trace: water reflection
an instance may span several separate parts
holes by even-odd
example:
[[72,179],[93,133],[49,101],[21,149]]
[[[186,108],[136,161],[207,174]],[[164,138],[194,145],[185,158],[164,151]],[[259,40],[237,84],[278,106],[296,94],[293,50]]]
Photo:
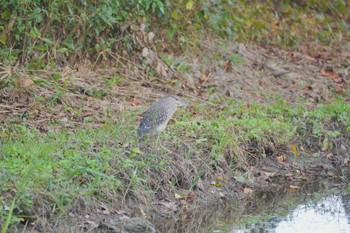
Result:
[[290,213],[285,217],[274,216],[267,221],[261,221],[251,224],[233,228],[230,232],[240,233],[251,232],[286,233],[307,233],[311,232],[340,233],[350,233],[350,195],[332,195],[325,197],[316,202],[310,200],[307,202],[299,205]]

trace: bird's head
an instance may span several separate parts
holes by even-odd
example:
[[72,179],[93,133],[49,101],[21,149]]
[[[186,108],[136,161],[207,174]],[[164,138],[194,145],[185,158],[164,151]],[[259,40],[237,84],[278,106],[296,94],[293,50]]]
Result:
[[183,106],[187,107],[188,105],[181,97],[174,95],[169,95],[168,98],[170,98],[174,99],[177,106]]

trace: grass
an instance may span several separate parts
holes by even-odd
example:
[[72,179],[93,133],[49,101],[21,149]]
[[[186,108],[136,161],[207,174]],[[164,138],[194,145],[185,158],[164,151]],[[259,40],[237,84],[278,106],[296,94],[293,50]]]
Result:
[[[185,110],[177,114],[177,118],[159,138],[149,147],[139,144],[135,137],[135,114],[127,111],[114,122],[108,120],[105,125],[94,128],[87,126],[71,131],[65,130],[43,133],[33,128],[27,128],[21,125],[13,125],[7,129],[2,129],[2,139],[0,161],[1,178],[0,183],[0,223],[6,228],[8,222],[16,226],[22,219],[36,217],[33,211],[34,205],[47,205],[55,215],[64,215],[80,194],[87,198],[93,197],[109,202],[117,197],[133,197],[145,191],[151,196],[157,185],[169,178],[168,184],[172,189],[193,187],[200,177],[214,167],[217,161],[222,160],[222,154],[241,145],[256,140],[262,145],[272,140],[275,146],[286,145],[292,140],[298,137],[298,132],[307,122],[314,123],[314,136],[319,138],[326,134],[330,137],[340,137],[327,128],[327,124],[335,119],[350,133],[350,105],[340,100],[309,111],[301,106],[292,108],[282,100],[271,105],[229,103],[225,109],[216,111],[200,108],[185,112]],[[195,166],[198,173],[190,177],[178,177],[173,169],[172,152],[184,160],[190,166],[179,168],[185,170]],[[183,187],[184,179],[189,179],[191,184]],[[191,116],[193,112],[199,112],[198,117]],[[234,158],[229,168],[234,169]],[[156,179],[149,174],[160,174]],[[183,174],[191,174],[188,170]]]
[[[282,147],[284,154],[294,154],[288,149],[291,143],[316,140],[302,146],[317,154],[332,149],[332,140],[350,132],[350,107],[345,101],[337,100],[312,110],[306,108],[303,103],[292,107],[281,99],[272,104],[226,102],[224,108],[213,108],[217,103],[197,105],[194,109],[177,113],[176,118],[164,133],[148,146],[140,144],[135,137],[136,119],[135,113],[125,109],[119,110],[116,102],[128,101],[132,106],[137,106],[139,96],[131,94],[142,80],[152,91],[170,87],[166,92],[181,90],[182,81],[170,82],[162,80],[158,85],[146,77],[156,77],[156,71],[148,66],[140,68],[132,62],[140,59],[139,44],[133,44],[132,38],[140,32],[131,28],[120,34],[118,30],[107,29],[106,33],[83,31],[88,37],[69,38],[72,34],[68,25],[75,29],[73,20],[68,24],[63,21],[38,20],[39,12],[32,15],[34,21],[28,20],[27,7],[21,11],[10,34],[1,39],[4,48],[3,61],[0,65],[0,86],[4,92],[13,93],[17,95],[4,95],[4,99],[19,98],[4,106],[11,119],[4,123],[0,131],[0,224],[3,233],[24,219],[34,221],[37,217],[46,215],[65,216],[81,194],[94,206],[97,200],[110,204],[116,203],[121,210],[127,198],[133,199],[141,194],[150,200],[157,191],[171,198],[176,190],[193,190],[200,180],[211,179],[222,161],[227,162],[229,171],[233,171],[239,167],[238,156],[262,158],[271,152],[274,156],[277,147]],[[152,13],[145,17],[146,31],[155,33],[154,45],[158,48],[159,56],[169,66],[183,75],[197,69],[201,75],[208,67],[208,78],[211,69],[229,61],[234,68],[246,64],[247,60],[226,47],[225,42],[220,52],[213,44],[206,44],[207,34],[220,35],[232,41],[254,41],[266,44],[296,47],[312,42],[311,47],[318,50],[318,45],[341,45],[349,36],[345,3],[329,3],[322,0],[316,7],[313,1],[306,1],[306,5],[286,2],[271,2],[253,1],[251,5],[239,0],[232,6],[230,2],[220,1],[214,8],[209,0],[191,5],[192,0],[173,4],[167,8],[163,18],[153,18]],[[93,68],[99,68],[100,62],[107,66],[106,73],[102,72],[103,79],[83,73],[83,77],[74,73],[78,56],[84,61],[85,53],[89,53]],[[36,105],[29,109],[29,114],[20,111],[27,103],[20,97],[31,96]],[[43,124],[49,131],[43,132],[27,125],[26,118]],[[60,130],[51,130],[46,119],[62,119]],[[202,70],[192,63],[193,57],[205,63]],[[77,6],[75,16],[86,15],[86,10]],[[209,96],[218,90],[208,84],[206,88]],[[18,32],[18,23],[24,22],[23,14],[28,24]],[[66,19],[71,12],[53,12]],[[184,51],[194,54],[180,58],[176,55]],[[131,15],[127,21],[129,25],[134,25],[135,20]],[[7,13],[2,16],[6,22],[12,19]],[[16,37],[19,41],[14,49],[11,43]],[[62,38],[56,38],[57,30],[68,33],[61,33]],[[43,111],[43,115],[30,113],[35,110]],[[98,12],[94,16],[106,16],[106,12]],[[75,48],[74,44],[82,45],[87,49]],[[83,125],[76,129],[72,121]],[[106,28],[104,24],[93,27],[88,28]],[[33,34],[31,29],[45,31]],[[110,21],[115,29],[120,25]],[[124,72],[136,68],[135,73]],[[88,17],[87,22],[98,22]],[[201,81],[193,84],[201,87]],[[118,68],[109,70],[109,65]],[[26,45],[21,46],[22,37]],[[118,54],[128,54],[125,58]],[[78,39],[85,38],[85,42]]]

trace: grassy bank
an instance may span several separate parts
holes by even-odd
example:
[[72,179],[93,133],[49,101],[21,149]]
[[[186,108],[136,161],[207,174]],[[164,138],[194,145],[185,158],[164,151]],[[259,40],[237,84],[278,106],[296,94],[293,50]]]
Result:
[[[148,146],[138,143],[135,137],[136,113],[129,111],[122,112],[117,118],[106,120],[105,125],[93,129],[87,125],[73,131],[41,132],[34,128],[27,128],[22,125],[15,125],[1,132],[1,158],[0,162],[1,176],[0,184],[1,190],[0,220],[3,227],[7,220],[14,226],[24,219],[35,220],[39,215],[43,216],[50,215],[59,216],[67,214],[78,196],[82,195],[89,200],[92,207],[97,200],[112,204],[116,199],[118,208],[123,208],[126,199],[134,199],[143,194],[149,200],[160,193],[170,198],[174,199],[177,192],[198,190],[198,182],[206,187],[202,192],[206,193],[207,187],[212,182],[216,182],[217,187],[228,185],[227,180],[240,173],[248,172],[249,167],[241,162],[254,158],[256,161],[266,157],[284,156],[291,159],[298,157],[305,159],[312,157],[323,157],[334,150],[334,140],[348,138],[350,133],[350,105],[340,100],[312,110],[301,107],[291,107],[282,100],[271,105],[234,103],[229,102],[225,108],[218,111],[203,107],[180,112],[164,134],[154,141],[150,141]],[[219,169],[224,169],[228,178],[217,180],[214,174]],[[245,146],[254,143],[255,147]],[[37,206],[42,206],[39,211]]]
[[[349,31],[349,5],[344,1],[248,1],[181,1],[176,2],[155,0],[131,1],[98,1],[95,5],[84,1],[0,1],[0,140],[0,224],[2,232],[26,222],[45,230],[58,225],[59,219],[71,218],[72,222],[79,222],[76,215],[86,213],[101,214],[97,206],[117,212],[129,210],[128,216],[141,216],[144,209],[153,210],[152,204],[160,200],[174,201],[178,205],[188,205],[180,201],[195,199],[190,192],[198,193],[198,200],[210,196],[217,200],[224,196],[233,197],[235,193],[248,194],[260,185],[258,178],[268,179],[276,172],[254,173],[267,160],[282,170],[312,172],[307,167],[310,160],[327,161],[334,170],[345,168],[349,161],[350,107],[348,59],[350,52],[348,45]],[[181,95],[192,108],[179,109],[166,131],[157,137],[142,143],[137,140],[135,131],[141,114],[151,102],[169,93]],[[77,208],[82,198],[87,209]],[[294,165],[295,160],[303,165]],[[134,210],[138,204],[141,210]]]

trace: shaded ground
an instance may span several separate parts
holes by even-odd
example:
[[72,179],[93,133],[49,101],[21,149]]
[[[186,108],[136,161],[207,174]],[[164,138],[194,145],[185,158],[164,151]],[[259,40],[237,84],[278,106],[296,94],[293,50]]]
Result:
[[[330,50],[301,48],[300,51],[287,52],[276,48],[225,44],[202,41],[196,53],[180,57],[167,56],[169,66],[157,59],[162,56],[146,54],[143,59],[136,58],[132,61],[124,59],[124,66],[93,69],[90,63],[76,65],[75,69],[67,67],[52,73],[45,72],[32,83],[25,78],[27,70],[15,70],[23,87],[19,90],[2,90],[0,94],[1,124],[5,127],[17,123],[35,127],[44,132],[65,128],[73,129],[83,125],[99,126],[105,123],[110,116],[117,116],[125,110],[135,111],[140,117],[142,112],[152,102],[165,94],[172,93],[181,95],[193,106],[211,106],[215,111],[224,108],[228,100],[240,100],[247,103],[255,102],[264,103],[274,102],[277,96],[292,105],[296,105],[301,101],[311,108],[335,98],[335,93],[349,103],[350,77],[348,63],[350,59],[350,44],[339,50]],[[279,148],[253,140],[249,144],[238,147],[236,151],[227,153],[210,172],[197,183],[194,192],[192,185],[193,176],[199,172],[188,169],[184,172],[183,167],[187,167],[186,160],[180,153],[182,148],[173,148],[163,155],[173,164],[168,178],[161,173],[150,173],[159,189],[156,195],[157,200],[148,200],[142,196],[126,198],[123,209],[107,206],[97,199],[93,208],[83,197],[77,199],[72,208],[68,212],[69,216],[52,224],[51,216],[42,216],[36,220],[33,231],[55,231],[54,226],[60,228],[62,232],[75,232],[101,228],[101,232],[121,232],[123,228],[128,232],[145,232],[141,230],[126,229],[130,224],[141,225],[141,229],[148,223],[142,219],[133,224],[133,220],[121,220],[124,215],[135,216],[146,215],[161,232],[167,232],[160,215],[167,219],[177,216],[184,225],[192,220],[197,221],[202,218],[192,214],[193,206],[207,205],[223,203],[228,200],[242,200],[259,191],[269,191],[283,186],[274,183],[275,179],[289,182],[288,187],[304,179],[311,179],[314,174],[330,177],[339,177],[348,172],[350,163],[350,136],[343,126],[329,119],[329,129],[341,132],[342,136],[332,142],[334,148],[315,158],[295,157],[287,145]],[[175,177],[180,185],[178,192],[185,195],[174,199],[173,192],[162,180]],[[319,145],[319,140],[306,131],[305,137],[311,140],[300,143],[312,153],[313,145]],[[237,168],[245,176],[237,177],[238,172],[232,171],[227,165],[234,155],[238,155]],[[155,66],[156,77],[145,75],[149,66]],[[185,67],[182,73],[176,71],[180,66]],[[153,148],[140,148],[146,153]],[[268,155],[263,160],[261,154]],[[220,181],[218,186],[213,180]],[[55,78],[55,74],[59,74],[59,78]],[[32,229],[31,225],[25,229]]]

